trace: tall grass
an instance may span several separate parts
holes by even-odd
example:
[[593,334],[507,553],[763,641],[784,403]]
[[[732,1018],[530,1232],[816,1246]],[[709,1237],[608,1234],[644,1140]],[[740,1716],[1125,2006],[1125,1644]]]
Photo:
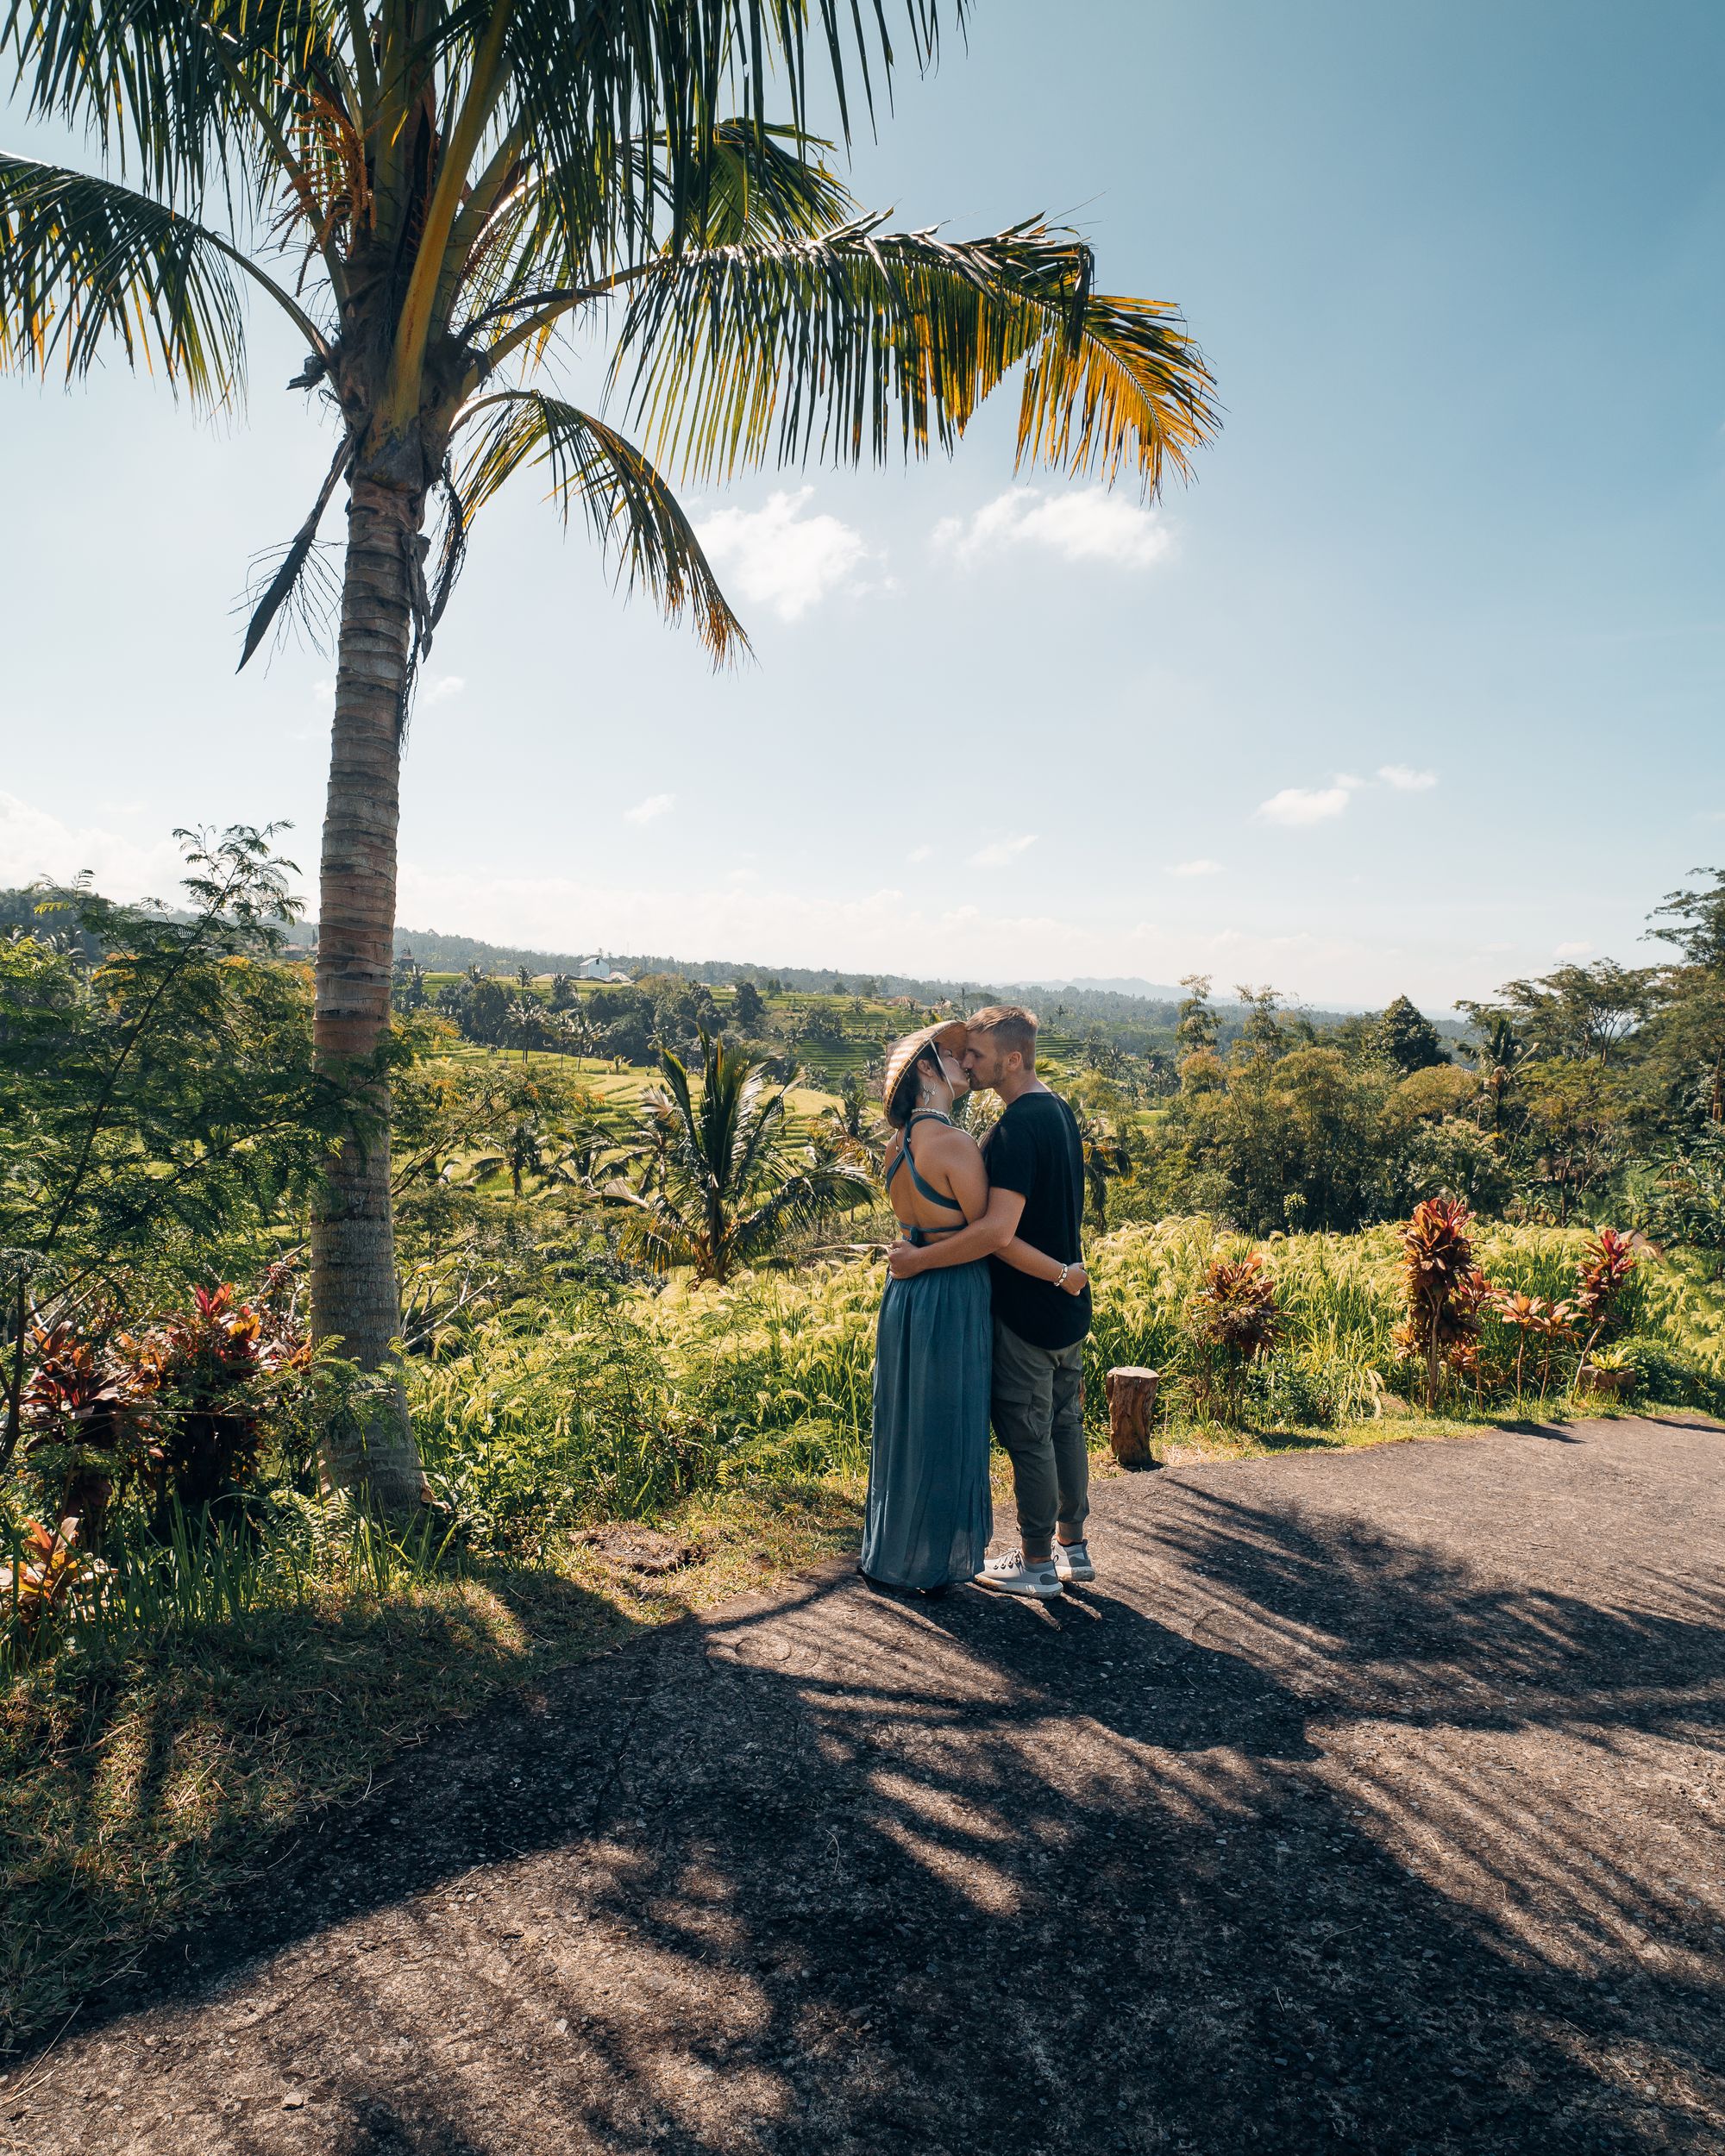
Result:
[[[663,1514],[692,1493],[859,1474],[867,1463],[875,1325],[883,1282],[880,1264],[864,1260],[742,1276],[723,1288],[569,1294],[488,1319],[410,1373],[411,1411],[440,1508],[405,1540],[354,1507],[275,1489],[238,1520],[174,1515],[165,1536],[123,1512],[109,1570],[87,1586],[63,1629],[75,1645],[80,1626],[113,1638],[234,1623],[259,1608],[300,1605],[331,1583],[381,1597],[469,1551],[541,1563],[584,1523]],[[1245,1413],[1261,1431],[1338,1427],[1383,1413],[1414,1388],[1394,1339],[1402,1313],[1402,1247],[1393,1227],[1358,1234],[1279,1237],[1261,1246],[1283,1319],[1276,1351],[1251,1376]],[[1200,1217],[1123,1227],[1095,1245],[1095,1326],[1087,1349],[1087,1399],[1098,1426],[1105,1415],[1101,1374],[1114,1364],[1148,1365],[1164,1373],[1163,1414],[1176,1427],[1208,1413],[1188,1324],[1190,1305],[1211,1259],[1253,1247]],[[1725,1407],[1725,1294],[1692,1267],[1650,1256],[1633,1277],[1616,1342],[1646,1400]],[[1500,1227],[1481,1231],[1476,1252],[1494,1282],[1556,1301],[1571,1290],[1586,1232]],[[1446,1412],[1477,1414],[1516,1407],[1496,1395],[1452,1388]],[[1516,1341],[1491,1320],[1481,1348],[1498,1373],[1514,1365]],[[1574,1368],[1531,1362],[1529,1383],[1559,1396]],[[28,1651],[28,1634],[0,1610],[1,1657]],[[0,1520],[0,1554],[18,1532]]]
[[19,1592],[24,1531],[22,1519],[0,1514],[0,1565],[9,1567],[15,1585],[0,1598],[0,1677],[24,1666],[45,1648],[76,1653],[103,1645],[144,1644],[208,1627],[235,1626],[260,1611],[306,1608],[333,1587],[380,1601],[436,1574],[452,1535],[448,1520],[434,1514],[404,1532],[340,1495],[324,1501],[279,1491],[240,1512],[211,1509],[191,1514],[174,1504],[163,1521],[146,1523],[141,1512],[123,1506],[116,1515],[98,1564],[85,1563],[52,1616],[32,1623]]
[[[476,1535],[520,1548],[556,1529],[603,1516],[650,1516],[695,1488],[720,1489],[737,1480],[859,1472],[867,1461],[875,1323],[883,1281],[879,1263],[862,1261],[740,1277],[721,1290],[679,1285],[603,1301],[574,1297],[480,1327],[462,1352],[421,1369],[412,1395],[421,1441],[452,1503]],[[1262,1246],[1283,1318],[1282,1341],[1254,1380],[1249,1409],[1260,1428],[1334,1427],[1381,1414],[1416,1388],[1394,1339],[1403,1313],[1401,1241],[1388,1225],[1355,1235],[1278,1236]],[[1176,1425],[1201,1413],[1188,1321],[1190,1303],[1213,1257],[1244,1255],[1251,1241],[1191,1217],[1122,1228],[1095,1245],[1095,1326],[1086,1353],[1089,1409],[1099,1426],[1104,1413],[1101,1374],[1113,1364],[1145,1364],[1164,1373],[1165,1413]],[[1645,1397],[1725,1405],[1725,1299],[1684,1265],[1652,1257],[1640,1269],[1625,1302],[1622,1331]],[[1496,1283],[1557,1300],[1571,1289],[1586,1232],[1498,1227],[1481,1232],[1477,1254]],[[1514,1340],[1489,1328],[1484,1345],[1502,1367],[1514,1361]],[[1458,1387],[1448,1412],[1476,1414],[1494,1405]]]

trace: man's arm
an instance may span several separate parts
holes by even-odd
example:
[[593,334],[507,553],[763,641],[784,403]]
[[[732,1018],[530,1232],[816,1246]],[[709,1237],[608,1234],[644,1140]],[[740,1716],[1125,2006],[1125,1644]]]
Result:
[[1044,1251],[1017,1237],[995,1253],[1006,1264],[1049,1285],[1059,1285],[1072,1294],[1081,1293],[1088,1276],[1082,1258],[1065,1265]]

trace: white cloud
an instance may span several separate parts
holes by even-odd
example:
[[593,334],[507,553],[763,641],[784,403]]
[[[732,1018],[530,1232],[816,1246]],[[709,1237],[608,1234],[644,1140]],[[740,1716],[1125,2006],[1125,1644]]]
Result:
[[668,813],[674,807],[675,799],[674,793],[661,793],[646,798],[624,812],[624,821],[638,825],[644,825]]
[[767,606],[785,621],[794,621],[831,592],[857,586],[857,572],[871,556],[860,534],[829,514],[803,514],[814,490],[806,486],[794,492],[775,492],[760,510],[723,509],[697,523],[700,542],[733,598]]
[[968,857],[969,866],[997,868],[1008,866],[1038,842],[1036,833],[1009,837],[986,845]]
[[179,847],[169,837],[150,844],[98,826],[74,827],[7,793],[0,792],[0,887],[22,887],[38,879],[69,885],[85,868],[92,872],[97,888],[105,895],[127,901],[150,897],[176,899],[185,868]]
[[320,705],[333,706],[336,694],[336,682],[330,680],[319,680],[313,684],[313,699]]
[[1223,864],[1214,860],[1202,857],[1164,865],[1164,874],[1182,878],[1200,878],[1223,873]]
[[1379,768],[1377,774],[1379,780],[1395,790],[1405,792],[1417,792],[1427,790],[1436,786],[1439,780],[1433,771],[1417,769],[1403,764],[1387,764]]
[[1132,569],[1145,569],[1167,558],[1173,552],[1173,536],[1157,513],[1097,487],[1049,496],[1034,488],[1011,488],[965,519],[952,517],[940,520],[932,534],[934,545],[967,564],[1009,546],[1038,546],[1073,561],[1101,561]]
[[1593,950],[1594,946],[1589,940],[1563,942],[1554,949],[1553,956],[1561,961],[1577,960],[1585,957]]
[[445,702],[460,695],[467,686],[465,677],[447,674],[426,685],[422,693],[426,701],[433,704]]
[[1306,827],[1342,816],[1358,781],[1341,774],[1330,787],[1285,787],[1262,803],[1254,813],[1255,820],[1291,828]]
[[931,844],[925,843],[918,846],[910,851],[906,857],[907,863],[913,865],[924,862],[932,858],[934,849]]

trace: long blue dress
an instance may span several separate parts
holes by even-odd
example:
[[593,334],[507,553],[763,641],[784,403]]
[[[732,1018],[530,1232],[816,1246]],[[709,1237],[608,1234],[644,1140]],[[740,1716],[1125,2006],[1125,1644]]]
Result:
[[[989,1413],[993,1350],[989,1270],[985,1259],[888,1282],[879,1321],[874,1380],[870,1470],[861,1570],[879,1583],[925,1591],[973,1577],[982,1568],[992,1531]],[[962,1216],[962,1206],[926,1183],[918,1170],[910,1145],[911,1119],[894,1173],[905,1165],[923,1197]],[[921,1244],[922,1231],[911,1226],[906,1239]]]

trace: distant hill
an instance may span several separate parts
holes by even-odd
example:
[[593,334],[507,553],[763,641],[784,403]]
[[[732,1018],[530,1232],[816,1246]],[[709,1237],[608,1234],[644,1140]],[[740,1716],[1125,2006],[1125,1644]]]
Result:
[[1044,992],[1092,991],[1158,1003],[1177,1004],[1184,999],[1185,990],[1178,986],[1152,983],[1138,977],[1069,977],[1022,984]]
[[[807,993],[863,993],[875,998],[909,997],[925,1005],[950,1000],[972,1007],[988,1000],[1018,1000],[1031,1004],[1045,1022],[1109,1023],[1157,1031],[1171,1029],[1182,989],[1133,977],[1080,977],[1011,982],[989,982],[710,960],[696,962],[662,955],[559,951],[491,943],[474,937],[398,926],[393,942],[397,958],[410,956],[428,973],[458,973],[476,963],[493,975],[516,973],[524,964],[535,975],[572,973],[587,958],[605,956],[614,968],[636,978],[651,973],[677,974],[718,987],[744,981]],[[35,890],[0,887],[0,938],[10,932],[44,931],[83,943],[90,957],[100,953],[64,916],[41,917],[34,912]],[[316,945],[316,924],[299,923],[287,933],[288,948],[307,954]],[[1320,1009],[1295,1006],[1320,1027],[1358,1013],[1358,1008]],[[1427,1013],[1444,1037],[1462,1038],[1468,1028],[1453,1016]],[[1236,999],[1214,997],[1227,1038],[1230,1018],[1244,1010]]]
[[[458,973],[476,963],[491,975],[513,974],[524,965],[534,974],[573,973],[586,959],[601,956],[632,978],[652,973],[676,974],[719,987],[748,980],[762,987],[773,981],[787,990],[813,993],[865,993],[876,998],[907,996],[925,1004],[951,1000],[974,1006],[986,1000],[1020,1000],[1032,1004],[1045,1021],[1107,1022],[1159,1030],[1171,1026],[1183,989],[1134,977],[1093,977],[994,982],[712,960],[694,961],[659,954],[556,950],[495,944],[474,937],[398,926],[395,932],[395,955],[411,957],[428,973]],[[301,924],[289,933],[292,946],[307,951],[316,943],[315,924]],[[1331,1025],[1355,1011],[1301,1006],[1316,1025]],[[1432,1014],[1439,1031],[1448,1037],[1460,1037],[1465,1028],[1454,1018]],[[1214,997],[1218,1012],[1228,1015],[1243,1008],[1234,998]],[[0,893],[0,910],[9,897],[22,899],[26,893]]]

